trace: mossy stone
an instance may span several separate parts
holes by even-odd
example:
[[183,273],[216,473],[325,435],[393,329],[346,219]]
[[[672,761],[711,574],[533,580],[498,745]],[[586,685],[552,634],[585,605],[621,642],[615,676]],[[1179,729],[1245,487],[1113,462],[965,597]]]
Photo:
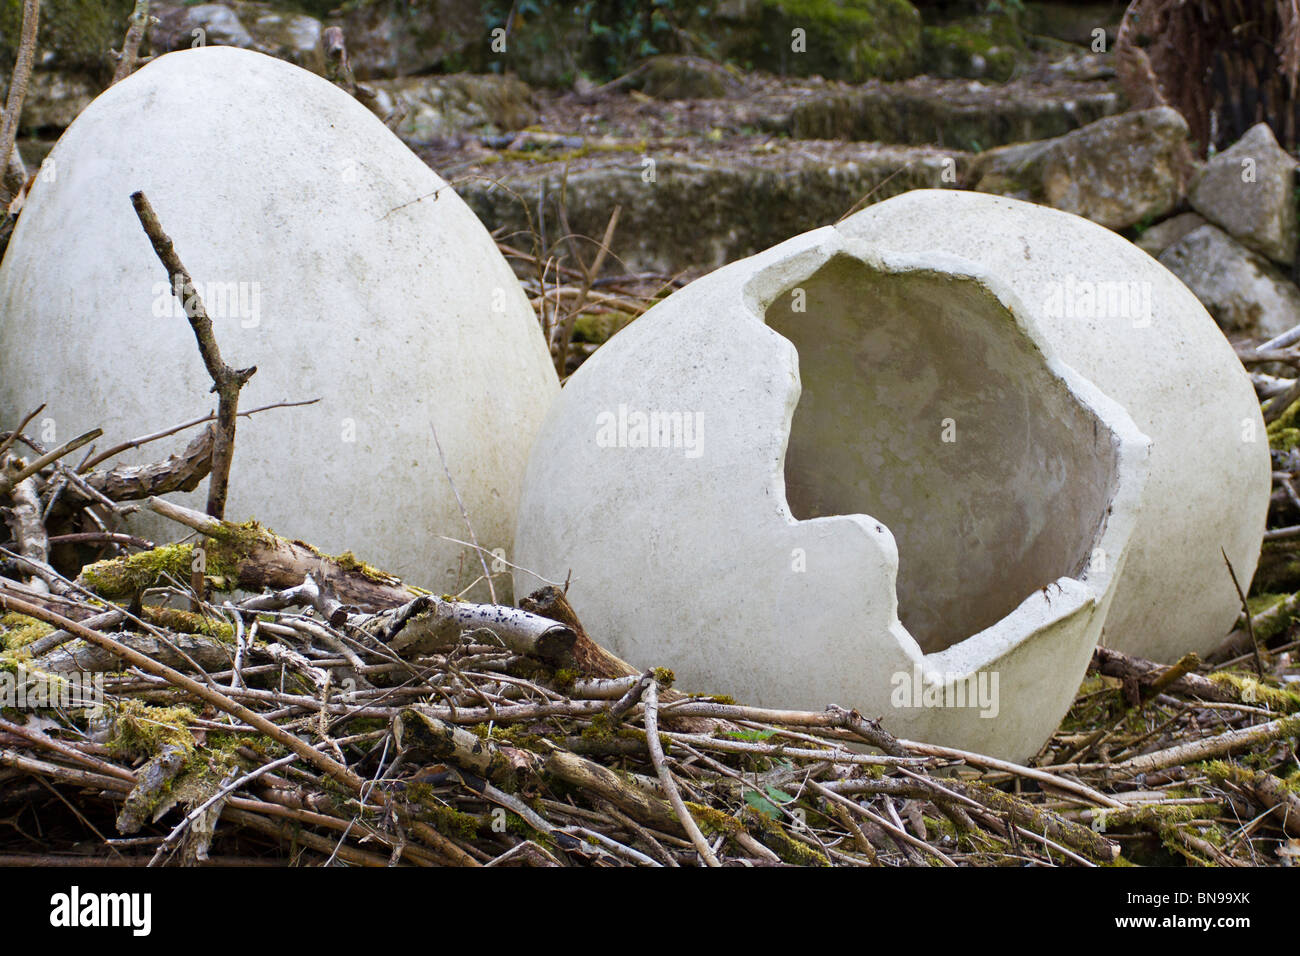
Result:
[[781,74],[816,75],[859,83],[872,78],[897,79],[913,75],[920,69],[922,56],[922,26],[920,14],[908,0],[762,0],[753,16],[738,21],[723,43],[726,55],[753,67]]
[[1003,82],[1012,77],[1026,50],[1025,38],[1014,20],[1004,15],[970,17],[943,25],[925,26],[922,32],[923,66],[926,73],[938,76],[986,79]]
[[[44,63],[44,55],[53,54],[53,62],[62,68],[80,70],[103,76],[110,74],[113,66],[109,51],[121,48],[134,0],[42,0],[36,62]],[[0,70],[7,74],[11,71],[21,34],[23,0],[0,0]]]

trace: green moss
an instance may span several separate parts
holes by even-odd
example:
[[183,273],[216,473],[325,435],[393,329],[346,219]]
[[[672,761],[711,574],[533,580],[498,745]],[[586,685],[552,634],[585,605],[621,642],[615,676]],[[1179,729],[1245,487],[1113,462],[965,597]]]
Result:
[[414,782],[406,782],[404,791],[407,801],[419,807],[414,813],[417,819],[429,823],[441,833],[447,836],[470,840],[475,838],[484,822],[479,817],[450,808],[439,798],[431,785]]
[[1250,613],[1253,617],[1276,606],[1286,599],[1289,595],[1276,593],[1262,593],[1249,596],[1247,600],[1247,605]]
[[819,851],[790,836],[782,825],[750,806],[743,810],[746,822],[754,824],[760,832],[760,839],[781,858],[784,862],[800,866],[831,866],[830,861]]
[[1251,617],[1256,640],[1262,644],[1267,642],[1277,635],[1287,630],[1295,622],[1295,614],[1281,607],[1291,596],[1287,594],[1267,592],[1248,597],[1247,604]]
[[[1288,451],[1296,447],[1300,440],[1300,400],[1290,406],[1275,420],[1266,425],[1266,433],[1269,439],[1270,448],[1279,451]],[[1273,403],[1280,399],[1272,399],[1265,407],[1271,407]]]
[[1210,780],[1217,784],[1227,782],[1251,785],[1258,779],[1258,774],[1231,761],[1223,760],[1211,760],[1201,765],[1202,770]]
[[556,149],[543,145],[536,147],[520,149],[502,149],[478,159],[480,165],[491,165],[506,161],[525,162],[537,164],[568,163],[594,155],[609,153],[644,153],[649,146],[645,140],[608,143],[600,142],[585,143],[579,147]]
[[195,747],[195,740],[188,727],[196,715],[188,706],[168,707],[150,705],[136,699],[126,699],[109,705],[112,725],[112,733],[106,747],[115,754],[133,758],[152,758],[168,745],[174,745],[189,751]]
[[1025,39],[1014,19],[1003,14],[968,18],[940,26],[925,26],[922,31],[923,63],[926,72],[935,75],[953,77],[986,78],[1001,82],[1012,76],[1025,51]]
[[182,581],[189,579],[194,558],[194,546],[190,544],[170,544],[124,557],[104,560],[85,566],[78,580],[96,593],[109,598],[121,598],[130,597],[149,587],[154,586],[166,576]]
[[[737,24],[720,40],[724,53],[748,66],[781,74],[816,75],[859,83],[872,78],[897,79],[913,75],[921,67],[922,29],[920,14],[907,0],[760,0],[758,14]],[[807,46],[802,52],[792,49],[794,30],[801,30]]]
[[573,341],[597,344],[602,344],[633,321],[635,317],[625,312],[611,312],[598,314],[585,313],[577,318],[574,327]]
[[1300,712],[1300,695],[1292,691],[1264,683],[1252,676],[1233,672],[1217,672],[1209,675],[1209,679],[1218,684],[1229,687],[1236,691],[1244,702],[1253,702],[1277,712],[1287,714]]
[[[183,582],[189,580],[195,556],[195,544],[169,544],[132,555],[100,561],[83,568],[79,580],[87,587],[101,596],[111,599],[126,599],[134,596],[144,589],[156,585],[167,576]],[[239,564],[258,548],[275,546],[276,537],[255,520],[240,524],[227,524],[198,546],[204,550],[204,577],[219,590],[232,589],[237,586]]]
[[1300,445],[1300,428],[1270,429],[1268,434],[1270,449],[1281,452],[1287,452],[1293,450]]
[[17,651],[33,641],[52,632],[54,628],[45,622],[16,613],[7,613],[0,617],[0,647],[8,651]]
[[352,551],[346,551],[341,554],[332,556],[319,551],[313,548],[312,550],[324,557],[332,559],[344,570],[359,574],[370,581],[380,584],[392,584],[400,580],[393,575],[358,559]]
[[184,633],[205,635],[227,643],[233,643],[235,639],[233,626],[219,619],[185,610],[154,605],[145,605],[142,610],[142,615],[145,620],[156,626]]
[[543,747],[543,736],[526,732],[522,725],[476,724],[467,728],[482,739],[495,741],[521,749],[537,751]]
[[653,669],[652,673],[654,679],[660,687],[666,689],[672,687],[675,682],[675,674],[671,669],[660,667]]
[[[42,0],[35,62],[42,63],[47,55],[62,68],[89,72],[104,80],[111,76],[112,64],[108,51],[121,48],[135,0]],[[15,58],[22,24],[22,0],[0,0],[0,67],[8,76]]]
[[[1106,831],[1130,827],[1157,829],[1161,826],[1186,823],[1196,820],[1213,819],[1220,811],[1219,807],[1211,802],[1206,804],[1150,805],[1140,805],[1120,810],[1110,810],[1104,811]],[[1103,813],[1094,809],[1093,814]]]
[[723,811],[698,803],[686,801],[686,805],[691,814],[705,835],[722,835],[733,836],[743,831],[746,827],[740,820]]
[[[625,725],[613,719],[606,713],[598,713],[592,717],[589,725],[583,729],[580,735],[582,739],[598,742],[606,742],[618,740],[630,740],[645,744],[647,736],[643,730]],[[659,737],[661,746],[666,754],[672,745],[671,740],[661,733]]]
[[655,56],[643,63],[635,80],[636,88],[655,98],[669,100],[710,99],[722,98],[736,88],[736,70],[700,57]]

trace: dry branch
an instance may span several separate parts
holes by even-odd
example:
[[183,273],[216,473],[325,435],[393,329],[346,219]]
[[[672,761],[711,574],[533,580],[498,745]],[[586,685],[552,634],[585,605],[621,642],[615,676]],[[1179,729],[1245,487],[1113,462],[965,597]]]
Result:
[[195,335],[200,353],[219,399],[217,433],[212,453],[207,510],[208,515],[221,518],[224,514],[238,415],[238,395],[243,386],[256,371],[256,366],[240,369],[232,368],[223,361],[211,322],[191,278],[143,192],[137,191],[130,196],[136,213],[159,259],[167,270],[170,285],[185,311]]

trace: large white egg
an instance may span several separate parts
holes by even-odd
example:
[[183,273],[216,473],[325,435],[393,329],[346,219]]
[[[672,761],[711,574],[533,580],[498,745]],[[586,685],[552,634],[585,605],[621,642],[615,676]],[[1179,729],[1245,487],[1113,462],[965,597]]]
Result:
[[[880,718],[893,734],[1024,760],[1058,727],[1083,677],[1122,573],[1145,477],[1148,441],[1121,407],[1063,361],[1043,335],[1041,308],[1020,298],[1000,276],[950,254],[885,255],[826,226],[724,267],[676,292],[609,341],[570,378],[542,428],[527,468],[515,563],[552,580],[570,580],[569,598],[590,633],[637,667],[670,667],[685,691],[731,694],[761,706],[819,710],[832,702]],[[536,578],[519,569],[516,591],[536,587]]]
[[[435,446],[435,431],[481,546],[510,550],[527,451],[559,385],[527,298],[486,230],[451,188],[351,96],[297,66],[246,50],[213,46],[167,54],[103,93],[72,124],[45,160],[0,267],[0,421],[11,423],[43,401],[44,437],[53,443],[99,425],[113,442],[159,430],[216,409],[192,331],[132,207],[131,193],[143,189],[206,301],[226,363],[259,368],[241,394],[242,410],[282,401],[321,399],[312,406],[270,410],[239,422],[227,514],[233,521],[255,517],[278,532],[359,557],[434,591],[456,591],[481,573],[474,553],[442,537],[470,536]],[[189,439],[184,435],[123,457],[137,461],[161,458]],[[185,500],[201,508],[207,483]]]

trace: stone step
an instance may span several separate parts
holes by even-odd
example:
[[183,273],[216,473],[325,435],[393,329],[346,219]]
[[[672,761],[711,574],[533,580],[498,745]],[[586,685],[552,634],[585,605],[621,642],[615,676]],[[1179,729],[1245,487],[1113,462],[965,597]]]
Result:
[[936,144],[942,148],[978,151],[1012,143],[1034,141],[1061,135],[1121,110],[1121,98],[1108,84],[1095,82],[1019,83],[992,85],[966,80],[941,80],[923,77],[899,83],[875,83],[858,86],[831,84],[800,97],[787,114],[774,115],[766,125],[770,129],[803,139],[840,139],[913,145]]
[[[855,208],[913,189],[955,185],[965,173],[970,156],[927,148],[872,145],[769,141],[741,149],[736,147],[683,154],[649,147],[644,151],[609,150],[573,162],[510,161],[442,170],[444,175],[490,229],[525,234],[540,223],[552,243],[567,231],[599,240],[616,205],[622,208],[612,251],[629,271],[699,274],[755,253],[809,229],[832,224]],[[561,226],[557,208],[562,196],[568,230]],[[579,250],[590,259],[595,248],[583,242]]]

